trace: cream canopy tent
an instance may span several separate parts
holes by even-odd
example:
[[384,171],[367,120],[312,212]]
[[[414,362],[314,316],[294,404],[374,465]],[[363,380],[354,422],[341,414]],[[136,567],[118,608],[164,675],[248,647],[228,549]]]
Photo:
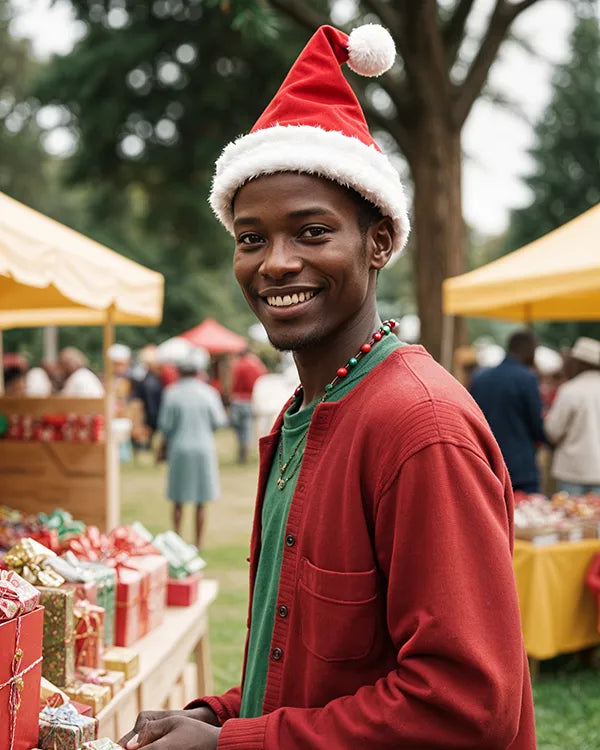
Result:
[[530,244],[474,271],[446,280],[443,286],[444,312],[448,315],[486,317],[527,322],[538,320],[600,320],[600,203],[583,214]]
[[163,279],[161,274],[147,269],[67,227],[0,193],[0,329],[60,325],[104,325],[109,317],[112,324],[157,324],[162,319]]

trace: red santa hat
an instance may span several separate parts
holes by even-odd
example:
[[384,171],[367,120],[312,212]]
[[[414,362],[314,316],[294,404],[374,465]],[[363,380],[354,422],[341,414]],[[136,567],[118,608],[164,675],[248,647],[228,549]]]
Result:
[[221,222],[233,234],[232,202],[237,190],[253,177],[280,172],[297,172],[321,176],[353,189],[380,209],[383,215],[392,219],[395,231],[394,252],[403,249],[410,228],[403,189],[397,171],[372,138],[359,102],[341,71],[341,64],[347,61],[349,68],[360,75],[372,77],[380,75],[391,67],[395,58],[395,46],[389,32],[379,25],[369,24],[355,29],[348,35],[328,25],[319,28],[301,53],[275,96],[249,133],[229,144],[218,159],[210,197],[211,206]]

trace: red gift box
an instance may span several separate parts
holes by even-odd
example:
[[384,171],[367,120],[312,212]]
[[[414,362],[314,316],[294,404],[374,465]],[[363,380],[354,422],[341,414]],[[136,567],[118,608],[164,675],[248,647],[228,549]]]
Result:
[[39,607],[29,613],[8,621],[0,622],[0,748],[8,750],[28,750],[37,746],[42,654],[43,622],[44,608]]
[[75,660],[76,668],[82,666],[97,668],[101,667],[104,648],[104,626],[105,612],[104,608],[94,605],[84,600],[77,603],[74,608],[74,613],[76,622],[74,634],[75,648]]
[[165,614],[167,597],[168,563],[165,557],[156,554],[132,557],[128,561],[128,565],[140,571],[144,576],[141,595],[140,627],[138,633],[138,637],[142,637],[162,623]]
[[190,606],[196,602],[198,597],[199,591],[200,575],[193,575],[183,579],[168,579],[167,594],[167,606],[181,606],[185,607]]
[[86,716],[92,717],[92,706],[75,701],[71,699],[70,702],[73,707],[77,710],[79,714]]
[[142,573],[138,570],[120,565],[117,569],[117,596],[114,645],[125,647],[132,645],[139,637],[142,614],[142,592],[149,589],[149,573]]

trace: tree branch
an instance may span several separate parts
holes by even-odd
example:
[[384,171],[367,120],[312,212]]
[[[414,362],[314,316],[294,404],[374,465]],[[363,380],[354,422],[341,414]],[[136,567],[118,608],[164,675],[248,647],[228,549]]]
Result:
[[485,83],[491,66],[496,58],[500,46],[504,40],[511,24],[519,14],[540,0],[525,0],[512,4],[502,0],[497,0],[486,31],[476,54],[462,83],[454,88],[454,100],[453,115],[456,127],[462,126]]
[[269,0],[270,4],[312,32],[322,25],[327,25],[332,22],[329,17],[320,13],[309,6],[304,2],[296,0]]
[[391,32],[392,36],[397,36],[401,27],[401,21],[397,10],[385,0],[363,0],[364,5],[371,9],[371,10]]
[[451,70],[456,61],[458,53],[464,37],[467,21],[471,10],[475,0],[459,0],[455,9],[451,17],[442,30],[442,38],[445,48],[447,71]]
[[409,139],[407,131],[404,128],[399,118],[388,119],[371,104],[365,97],[361,97],[361,104],[368,120],[390,134],[393,137],[402,153],[406,157],[409,144]]

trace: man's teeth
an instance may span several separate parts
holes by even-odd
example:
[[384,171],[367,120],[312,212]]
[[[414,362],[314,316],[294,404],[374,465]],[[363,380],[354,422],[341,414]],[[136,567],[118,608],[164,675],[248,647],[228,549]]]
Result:
[[316,291],[309,291],[305,292],[300,292],[292,295],[278,296],[267,296],[267,303],[271,306],[284,307],[295,305],[309,300],[316,295]]

